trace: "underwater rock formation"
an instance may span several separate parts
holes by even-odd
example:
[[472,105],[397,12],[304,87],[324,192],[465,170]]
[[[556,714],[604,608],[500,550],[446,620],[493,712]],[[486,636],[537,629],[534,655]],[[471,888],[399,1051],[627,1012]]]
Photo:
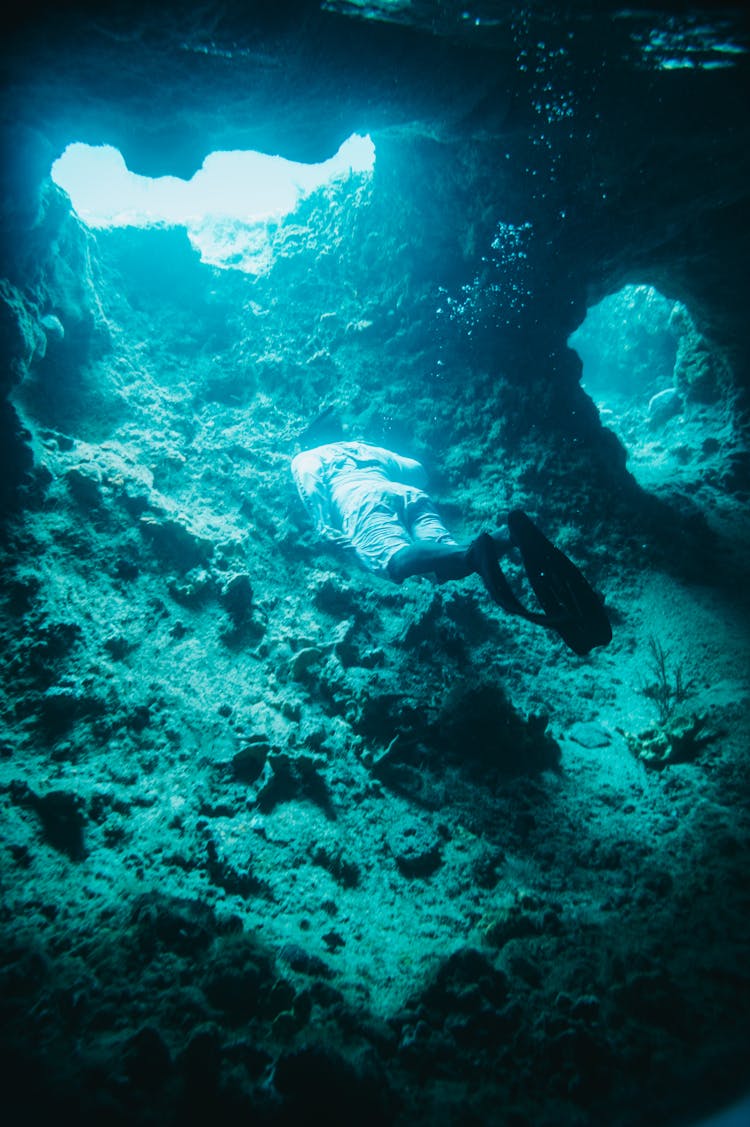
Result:
[[[742,1094],[750,1019],[748,964],[748,528],[748,27],[739,7],[719,17],[613,5],[400,4],[299,1],[270,4],[69,6],[17,15],[4,38],[0,220],[0,638],[0,801],[3,813],[0,978],[4,1112],[12,1123],[73,1116],[81,1123],[263,1122],[640,1125],[690,1122]],[[363,436],[422,460],[445,520],[460,541],[502,523],[510,507],[531,511],[601,592],[615,627],[612,646],[577,659],[550,633],[499,612],[475,576],[456,584],[415,577],[397,586],[362,572],[350,554],[316,539],[288,472],[293,453],[340,433]],[[203,263],[181,227],[89,229],[49,173],[70,142],[115,145],[139,175],[191,177],[212,150],[253,149],[307,162],[324,161],[355,131],[373,138],[375,170],[315,190],[267,234],[272,253],[257,274]],[[616,354],[620,378],[643,392],[610,430],[567,343],[588,308],[627,284],[659,288],[670,311],[673,355],[667,381],[651,388],[640,356]],[[649,477],[636,480],[629,434],[648,455]],[[525,577],[512,553],[502,564],[519,592]]]

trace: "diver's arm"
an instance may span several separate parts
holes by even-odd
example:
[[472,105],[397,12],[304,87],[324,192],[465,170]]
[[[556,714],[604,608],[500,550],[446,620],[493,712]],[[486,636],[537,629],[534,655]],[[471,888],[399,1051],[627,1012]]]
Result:
[[340,530],[333,527],[332,522],[334,516],[328,491],[324,483],[323,471],[324,467],[322,457],[314,450],[301,452],[292,459],[291,469],[299,495],[317,531],[329,540],[341,543],[347,539]]

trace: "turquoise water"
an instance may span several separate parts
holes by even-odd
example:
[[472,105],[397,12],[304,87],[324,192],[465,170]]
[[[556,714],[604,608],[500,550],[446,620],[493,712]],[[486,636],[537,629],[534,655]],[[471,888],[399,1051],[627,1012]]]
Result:
[[[0,274],[3,348],[0,726],[2,1063],[6,1111],[13,1124],[68,1117],[85,1124],[219,1122],[618,1127],[707,1124],[747,1091],[748,631],[747,566],[747,25],[734,16],[419,2],[183,11],[49,15],[10,37],[4,59],[7,150]],[[416,573],[398,583],[364,568],[350,547],[320,535],[296,489],[290,463],[301,450],[339,439],[364,440],[420,462],[431,503],[459,546],[508,529],[508,513],[522,508],[586,578],[612,624],[612,642],[577,654],[558,632],[513,613],[481,574]],[[514,595],[539,615],[529,563],[511,546],[498,560]],[[94,159],[77,181],[68,162],[77,154]]]

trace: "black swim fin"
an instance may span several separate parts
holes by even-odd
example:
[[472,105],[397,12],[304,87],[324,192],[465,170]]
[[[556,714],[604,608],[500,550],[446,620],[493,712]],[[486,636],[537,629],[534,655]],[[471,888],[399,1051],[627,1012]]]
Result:
[[612,640],[612,629],[602,601],[573,562],[546,538],[522,510],[514,510],[509,514],[508,525],[512,542],[519,549],[532,588],[547,617],[547,625],[556,630],[564,642],[574,653],[583,656],[595,647],[607,645]]
[[480,575],[491,598],[506,611],[540,625],[549,626],[547,616],[527,609],[516,596],[498,563],[496,546],[492,536],[485,532],[476,537],[469,546],[468,559],[472,570]]

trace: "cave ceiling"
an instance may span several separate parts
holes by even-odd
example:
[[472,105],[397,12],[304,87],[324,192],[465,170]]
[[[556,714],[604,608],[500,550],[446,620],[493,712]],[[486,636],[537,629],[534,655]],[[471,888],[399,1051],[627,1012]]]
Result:
[[[590,303],[629,281],[649,281],[688,303],[702,327],[731,354],[741,384],[747,382],[747,348],[740,328],[747,302],[746,260],[750,138],[748,122],[748,23],[739,5],[707,14],[680,14],[681,5],[530,5],[328,0],[325,4],[298,1],[272,5],[82,4],[25,7],[7,31],[2,57],[4,239],[23,223],[23,199],[32,197],[53,161],[71,140],[117,146],[131,169],[142,174],[192,176],[212,149],[251,148],[305,161],[325,160],[351,132],[371,133],[379,144],[435,143],[452,155],[473,146],[473,160],[487,169],[480,190],[487,210],[536,225],[537,244],[556,259],[555,278],[543,282],[543,302],[558,309],[566,304],[568,279],[577,287],[575,320],[581,317],[582,296]],[[685,68],[663,63],[670,51],[681,53]]]

